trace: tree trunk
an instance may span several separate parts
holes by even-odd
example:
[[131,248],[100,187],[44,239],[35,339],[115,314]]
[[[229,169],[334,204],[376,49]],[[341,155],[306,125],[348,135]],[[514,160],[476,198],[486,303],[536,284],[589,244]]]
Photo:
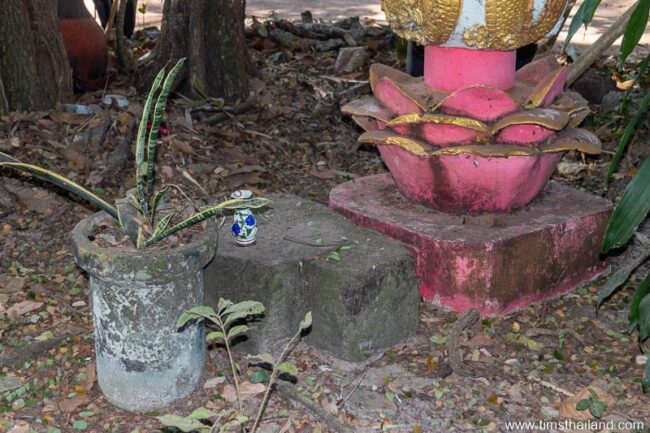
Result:
[[0,113],[5,114],[9,111],[42,110],[53,108],[57,102],[68,100],[72,97],[72,75],[59,29],[56,0],[3,0],[0,16]]
[[228,102],[233,102],[239,99],[246,99],[248,95],[248,86],[247,67],[249,63],[244,30],[244,0],[164,0],[162,32],[156,51],[156,71],[169,62],[173,63],[183,57],[189,58],[184,73],[179,78],[181,89],[185,94],[196,96],[195,86],[201,88],[210,97],[223,98]]

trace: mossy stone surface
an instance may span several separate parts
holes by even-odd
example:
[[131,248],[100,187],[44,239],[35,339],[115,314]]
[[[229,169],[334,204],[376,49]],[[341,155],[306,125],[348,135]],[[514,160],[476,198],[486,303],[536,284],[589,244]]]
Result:
[[226,223],[222,228],[216,256],[206,269],[204,275],[207,303],[215,307],[220,296],[233,301],[254,300],[262,302],[266,308],[265,317],[253,324],[246,340],[238,344],[248,351],[258,353],[268,352],[277,353],[293,334],[307,311],[313,311],[313,325],[310,333],[305,336],[304,341],[341,359],[355,362],[362,361],[414,334],[419,321],[419,295],[412,255],[403,247],[371,230],[359,228],[325,206],[292,195],[272,193],[270,207],[257,218],[259,231],[256,245],[245,247],[236,245]]

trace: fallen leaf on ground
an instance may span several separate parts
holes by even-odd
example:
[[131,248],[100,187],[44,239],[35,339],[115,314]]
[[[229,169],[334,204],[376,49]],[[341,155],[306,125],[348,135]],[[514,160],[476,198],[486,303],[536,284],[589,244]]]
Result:
[[42,302],[23,301],[9,307],[3,314],[9,319],[14,319],[35,310],[39,309],[43,304]]
[[[244,382],[240,384],[240,393],[242,400],[246,400],[265,391],[266,387],[263,383],[255,384],[248,382]],[[237,399],[236,391],[234,386],[229,384],[225,386],[223,391],[221,394],[223,398],[227,401],[231,403],[235,402]]]
[[86,395],[77,395],[71,398],[62,400],[58,403],[59,409],[64,413],[71,413],[81,406],[86,404],[90,402],[90,397]]
[[613,411],[616,403],[616,400],[604,390],[606,386],[600,383],[600,381],[595,381],[588,386],[581,389],[578,393],[562,402],[559,410],[560,416],[577,420],[581,420],[594,419],[595,417],[590,413],[589,409],[579,410],[576,407],[579,401],[591,398],[590,389],[594,391],[600,401],[607,403],[607,407],[604,412],[603,416],[606,416]]
[[27,280],[25,277],[20,277],[0,276],[0,293],[13,293],[21,291],[25,287]]

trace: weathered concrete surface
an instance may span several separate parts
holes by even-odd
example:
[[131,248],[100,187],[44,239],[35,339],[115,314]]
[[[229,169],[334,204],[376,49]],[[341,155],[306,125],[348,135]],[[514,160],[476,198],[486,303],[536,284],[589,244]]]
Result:
[[[233,301],[254,300],[262,302],[266,307],[266,316],[251,327],[248,340],[241,343],[248,351],[277,353],[296,330],[305,313],[311,309],[313,316],[312,330],[304,339],[309,344],[347,361],[361,361],[415,333],[418,324],[419,296],[412,257],[405,248],[373,231],[359,228],[326,207],[292,195],[275,194],[268,196],[272,201],[270,209],[257,219],[259,228],[257,245],[246,247],[236,246],[226,224],[222,230],[217,254],[204,272],[207,305],[216,306],[219,296]],[[333,260],[330,255],[337,250],[341,260]]]
[[611,202],[552,182],[532,204],[517,212],[504,214],[487,214],[471,217],[454,216],[413,204],[399,193],[390,175],[382,174],[358,179],[338,186],[330,193],[330,205],[360,226],[372,228],[407,245],[416,258],[416,270],[420,283],[420,293],[425,299],[459,311],[475,308],[485,315],[504,313],[568,291],[599,274],[603,268],[599,257],[600,247],[611,211]]
[[121,408],[135,412],[145,412],[161,408],[188,395],[193,389],[202,375],[205,353],[203,325],[194,323],[188,325],[180,333],[176,328],[176,321],[183,311],[202,304],[204,299],[202,270],[215,253],[217,238],[216,227],[213,223],[195,242],[172,249],[127,251],[99,247],[89,241],[94,226],[104,219],[110,219],[107,214],[98,213],[80,222],[73,230],[73,247],[77,264],[89,273],[92,298],[97,374],[100,388],[110,402]]

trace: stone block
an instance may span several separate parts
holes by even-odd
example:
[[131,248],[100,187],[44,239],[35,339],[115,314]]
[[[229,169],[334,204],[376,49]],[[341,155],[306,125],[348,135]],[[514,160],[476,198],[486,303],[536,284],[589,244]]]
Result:
[[389,174],[382,174],[354,180],[338,186],[330,193],[330,205],[358,225],[371,228],[405,244],[415,256],[421,296],[425,299],[461,312],[475,307],[482,315],[493,315],[510,311],[567,292],[598,275],[604,269],[599,257],[600,247],[611,212],[611,203],[607,200],[551,182],[540,196],[525,208],[511,213],[464,216],[451,215],[411,203],[400,194]]
[[403,246],[373,231],[355,226],[340,215],[324,206],[292,195],[274,194],[268,196],[272,201],[270,208],[257,218],[259,231],[256,245],[241,248],[235,244],[228,223],[221,229],[217,254],[204,273],[207,304],[215,307],[220,296],[234,301],[257,300],[266,306],[266,316],[251,326],[248,339],[240,344],[248,351],[277,353],[293,334],[307,311],[313,311],[313,330],[303,339],[309,344],[346,361],[361,361],[415,333],[419,322],[419,294],[412,256]]

